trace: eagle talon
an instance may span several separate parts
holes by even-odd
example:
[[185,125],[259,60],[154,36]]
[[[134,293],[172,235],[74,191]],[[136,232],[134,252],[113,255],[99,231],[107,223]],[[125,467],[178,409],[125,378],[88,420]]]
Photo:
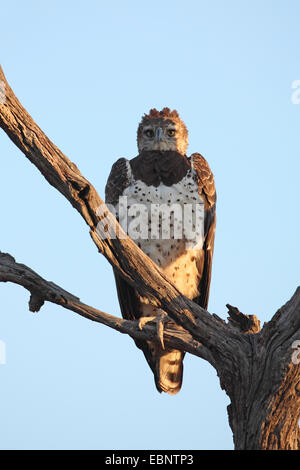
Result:
[[164,351],[165,348],[164,343],[163,332],[164,334],[164,324],[168,319],[168,318],[167,314],[163,311],[158,311],[160,312],[156,316],[142,317],[139,319],[138,326],[141,331],[147,323],[152,322],[152,321],[156,323],[156,330],[161,346],[161,347]]
[[162,349],[164,350],[165,349],[164,342],[163,333],[164,335],[164,323],[168,320],[168,316],[167,315],[164,311],[160,311],[157,316],[156,319],[156,323],[157,335],[160,341]]
[[150,316],[148,317],[142,317],[139,319],[138,326],[141,331],[145,325],[150,322],[155,321],[157,317],[155,316]]

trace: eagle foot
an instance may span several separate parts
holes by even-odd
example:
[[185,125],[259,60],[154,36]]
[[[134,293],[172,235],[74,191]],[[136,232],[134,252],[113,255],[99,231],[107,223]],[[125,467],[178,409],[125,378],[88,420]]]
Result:
[[139,320],[138,326],[141,331],[147,323],[152,322],[152,321],[156,323],[156,330],[161,346],[163,350],[165,349],[164,342],[163,334],[164,332],[164,323],[168,321],[168,317],[166,313],[164,311],[160,310],[156,316],[142,317]]

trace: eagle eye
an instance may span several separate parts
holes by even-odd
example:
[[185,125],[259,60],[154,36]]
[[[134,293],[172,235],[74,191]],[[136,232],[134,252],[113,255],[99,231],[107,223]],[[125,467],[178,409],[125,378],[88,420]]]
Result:
[[154,131],[152,129],[149,129],[145,130],[144,134],[148,137],[151,138],[154,136]]
[[170,136],[171,137],[175,135],[175,129],[168,129],[167,133],[169,137]]

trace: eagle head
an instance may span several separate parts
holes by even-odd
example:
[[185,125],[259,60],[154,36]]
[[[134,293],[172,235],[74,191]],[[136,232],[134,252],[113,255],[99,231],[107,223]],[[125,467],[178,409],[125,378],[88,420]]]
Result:
[[137,138],[138,148],[139,152],[146,151],[176,151],[182,155],[186,154],[188,143],[188,132],[184,123],[180,118],[176,110],[172,111],[166,107],[159,111],[155,109],[151,109],[149,113],[144,115],[138,127]]

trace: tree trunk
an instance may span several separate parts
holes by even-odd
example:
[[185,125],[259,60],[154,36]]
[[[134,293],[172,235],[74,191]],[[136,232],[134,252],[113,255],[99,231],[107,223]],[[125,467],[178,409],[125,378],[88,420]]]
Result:
[[299,329],[300,319],[299,289],[289,302],[279,310],[270,322],[266,324],[262,331],[249,335],[248,367],[242,367],[239,363],[234,378],[230,377],[230,383],[225,388],[231,400],[228,410],[229,422],[233,432],[235,448],[251,450],[259,449],[270,450],[296,450],[300,448],[299,418],[300,414],[300,360],[296,349],[300,342],[296,341],[296,336],[300,337],[298,328],[298,334],[293,336],[292,318],[296,321]]

